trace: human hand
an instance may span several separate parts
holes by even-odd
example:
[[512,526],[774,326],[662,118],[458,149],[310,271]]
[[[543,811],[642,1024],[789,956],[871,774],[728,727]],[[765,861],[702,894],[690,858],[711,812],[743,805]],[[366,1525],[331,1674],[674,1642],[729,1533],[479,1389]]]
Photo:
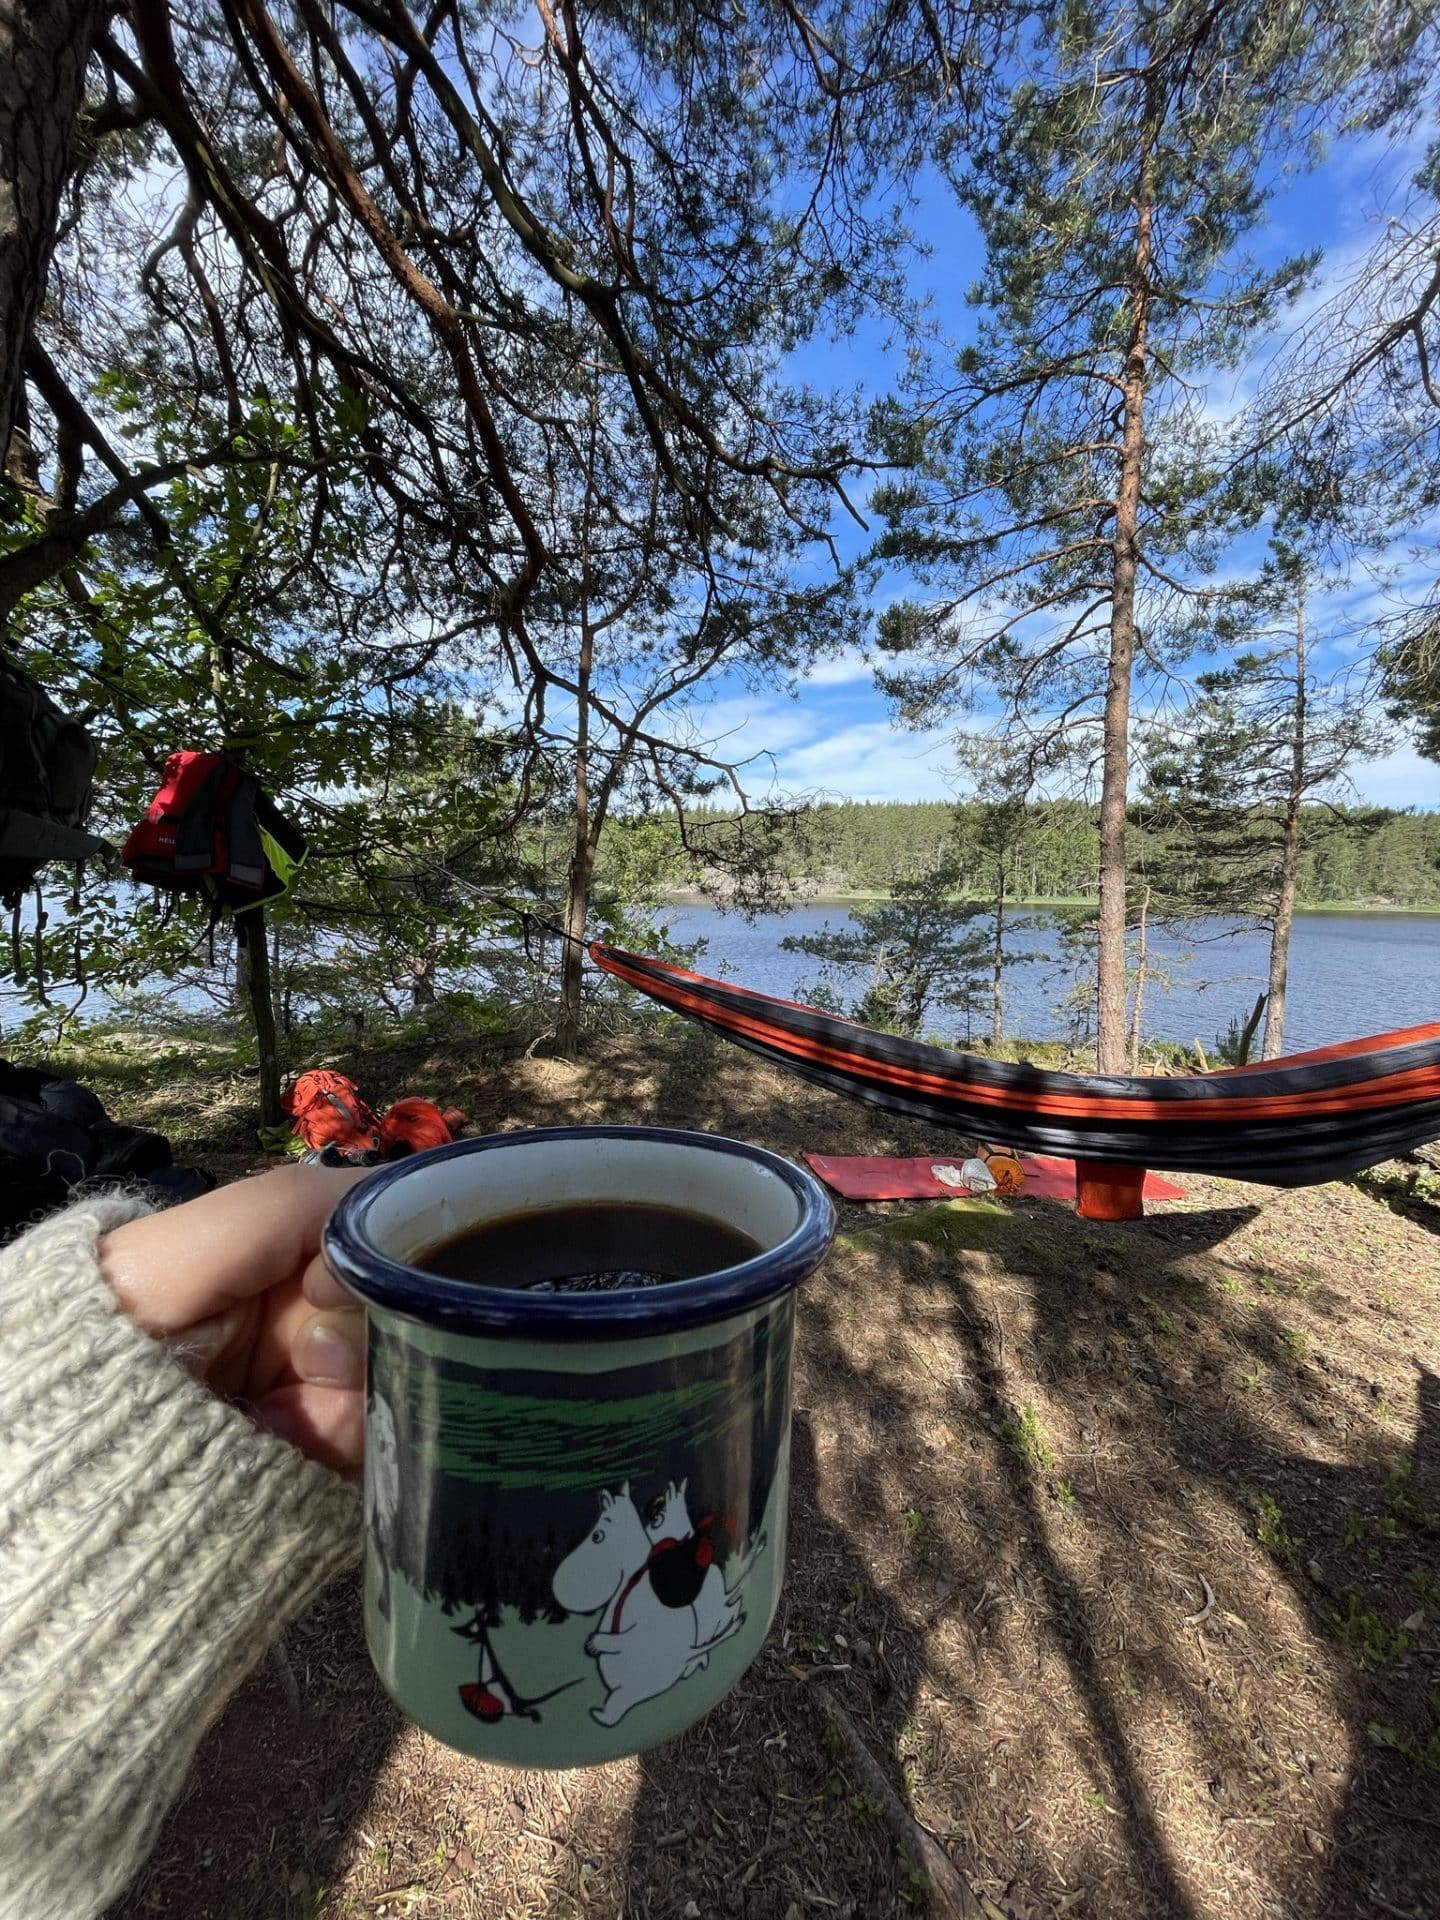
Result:
[[311,1457],[344,1473],[358,1470],[363,1455],[365,1330],[363,1310],[331,1277],[320,1253],[321,1233],[332,1209],[367,1170],[292,1164],[222,1188],[177,1207],[128,1222],[101,1238],[100,1269],[126,1313],[148,1332],[169,1342],[190,1370],[222,1397],[241,1403],[257,1424],[291,1442]]

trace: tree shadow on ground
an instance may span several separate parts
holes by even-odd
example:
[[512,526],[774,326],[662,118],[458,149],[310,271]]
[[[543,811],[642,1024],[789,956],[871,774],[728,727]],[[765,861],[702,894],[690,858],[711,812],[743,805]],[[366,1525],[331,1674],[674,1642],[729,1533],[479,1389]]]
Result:
[[[1325,1349],[1354,1318],[1355,1304],[1282,1250],[1219,1267],[1196,1256],[1219,1237],[1201,1215],[1175,1214],[1145,1226],[1166,1257],[1146,1274],[1125,1261],[1118,1230],[1086,1235],[1096,1267],[1083,1281],[1040,1262],[1010,1266],[1029,1280],[1035,1380],[1104,1455],[1107,1429],[1118,1472],[1096,1471],[1094,1505],[1116,1539],[1204,1576],[1192,1625],[1149,1649],[1147,1692],[1192,1723],[1222,1843],[1243,1824],[1256,1830],[1250,1858],[1297,1913],[1328,1917],[1370,1909],[1420,1916],[1434,1910],[1435,1775],[1440,1772],[1440,1702],[1426,1694],[1440,1676],[1433,1656],[1400,1626],[1427,1599],[1433,1623],[1440,1592],[1432,1576],[1440,1516],[1440,1406],[1435,1375],[1381,1337],[1370,1361],[1391,1385],[1408,1375],[1418,1396],[1418,1423],[1408,1452],[1363,1415],[1386,1396],[1381,1379],[1356,1373],[1353,1344],[1340,1358]],[[1057,1563],[1052,1545],[1067,1507],[1045,1499],[1060,1470],[1022,1440],[1009,1446],[1008,1475],[1053,1598],[1052,1620],[1125,1804],[1134,1844],[1149,1847],[1150,1827],[1135,1812],[1133,1753],[1144,1744],[1144,1728],[1118,1718],[1111,1675],[1098,1673],[1091,1649],[1102,1631],[1094,1602]],[[979,1368],[982,1394],[1014,1439],[1015,1406],[1000,1367]],[[976,1311],[981,1288],[962,1283],[957,1295],[967,1318]]]
[[182,1797],[165,1821],[147,1866],[106,1920],[313,1920],[319,1891],[331,1884],[351,1850],[353,1835],[402,1727],[402,1718],[384,1692],[366,1654],[359,1578],[348,1576],[335,1583],[285,1636],[282,1645],[242,1687],[202,1744]]
[[[1077,1821],[1064,1876],[1070,1887],[1104,1880],[1109,1900],[1130,1900],[1129,1910],[1192,1920],[1201,1910],[1186,1883],[1094,1651],[1095,1626],[1085,1585],[1051,1547],[1044,1494],[1024,1454],[1025,1413],[1007,1387],[1005,1309],[964,1276],[985,1245],[1024,1230],[1011,1216],[959,1212],[940,1222],[973,1245],[948,1256],[943,1244],[896,1243],[883,1228],[862,1230],[849,1243],[874,1259],[904,1260],[908,1278],[948,1266],[943,1300],[893,1300],[894,1319],[877,1341],[873,1301],[861,1308],[866,1273],[852,1273],[846,1302],[845,1248],[807,1322],[807,1362],[845,1425],[835,1435],[836,1490],[864,1533],[871,1566],[877,1546],[908,1623],[929,1630],[917,1655],[931,1695],[928,1731],[903,1715],[880,1726],[900,1780],[926,1772],[914,1763],[928,1736],[934,1748],[932,1817],[989,1897],[1017,1903],[1052,1875],[1043,1832],[1029,1838],[1023,1813],[995,1818],[1002,1772],[1023,1778],[1036,1732],[1013,1726],[1007,1708],[1017,1688],[1050,1685],[1037,1643],[1043,1639],[1068,1669],[1072,1740],[1095,1787],[1089,1790],[1103,1806],[1107,1831],[1097,1835]],[[1187,1242],[1198,1249],[1226,1237],[1248,1214],[1222,1211],[1186,1216]],[[865,1689],[847,1689],[857,1714],[866,1714]],[[1111,1859],[1118,1844],[1126,1870],[1118,1885]],[[846,1338],[863,1314],[870,1340]]]
[[[1428,1662],[1429,1697],[1418,1710],[1394,1718],[1375,1719],[1376,1699],[1358,1687],[1350,1704],[1357,1757],[1348,1791],[1334,1823],[1334,1856],[1322,1912],[1338,1916],[1371,1905],[1393,1912],[1406,1900],[1417,1915],[1436,1912],[1440,1825],[1440,1660]],[[1389,1519],[1428,1537],[1428,1549],[1412,1570],[1429,1580],[1410,1596],[1429,1600],[1429,1610],[1417,1607],[1431,1629],[1440,1621],[1440,1376],[1422,1367],[1417,1392],[1417,1436],[1414,1451],[1382,1482],[1363,1470],[1332,1472],[1322,1483],[1322,1500],[1335,1512],[1369,1517],[1377,1528]],[[1355,1606],[1347,1593],[1338,1612],[1329,1593],[1304,1592],[1317,1632],[1332,1630],[1338,1621],[1358,1621],[1368,1609]],[[1357,1628],[1373,1648],[1369,1658],[1391,1657],[1373,1628]],[[1408,1691],[1420,1675],[1407,1665],[1407,1674],[1396,1678]],[[1435,1577],[1425,1576],[1426,1560]]]
[[[733,1695],[687,1737],[644,1761],[622,1881],[626,1912],[655,1917],[687,1910],[778,1920],[819,1897],[847,1913],[875,1915],[911,1912],[918,1886],[887,1835],[817,1701],[817,1679],[842,1703],[903,1800],[908,1798],[926,1743],[939,1729],[947,1746],[989,1758],[993,1703],[972,1674],[957,1688],[933,1655],[937,1623],[985,1613],[995,1597],[991,1576],[1007,1555],[1020,1553],[1050,1596],[1050,1622],[1071,1665],[1100,1770],[1112,1787],[1138,1913],[1195,1920],[1200,1911],[1176,1871],[1172,1850],[1087,1643],[1084,1594],[1046,1544],[1044,1518],[1023,1465],[1003,1447],[970,1435],[997,1471],[982,1497],[984,1553],[960,1555],[943,1518],[956,1490],[950,1463],[929,1453],[921,1437],[929,1418],[915,1375],[887,1348],[873,1359],[847,1341],[853,1275],[844,1245],[803,1308],[794,1450],[791,1541],[782,1613],[765,1653]],[[1005,1912],[1026,1913],[1024,1848],[996,1843],[994,1773],[986,1764],[962,1785],[948,1763],[917,1811]],[[986,1375],[985,1351],[993,1325],[978,1299],[964,1310],[966,1354],[987,1384],[969,1405],[972,1429],[998,1427],[1008,1406]],[[1188,1221],[1192,1245],[1231,1232],[1238,1216],[1228,1211]],[[952,1294],[941,1308],[948,1331],[958,1318]]]
[[759,1659],[728,1697],[689,1733],[642,1759],[620,1882],[624,1912],[641,1920],[666,1920],[687,1912],[769,1920],[808,1910],[858,1917],[909,1912],[915,1884],[876,1808],[853,1778],[815,1693],[816,1681],[835,1683],[861,1663],[881,1728],[890,1741],[909,1717],[923,1658],[916,1625],[872,1582],[864,1558],[825,1508],[807,1409],[794,1418],[788,1573],[775,1625]]
[[[1134,1227],[1096,1227],[1034,1202],[1007,1215],[935,1209],[947,1239],[894,1239],[881,1223],[848,1236],[808,1294],[801,1343],[801,1391],[811,1408],[821,1533],[867,1603],[879,1668],[851,1657],[857,1630],[843,1592],[796,1555],[788,1579],[789,1659],[839,1667],[829,1681],[889,1774],[981,1892],[1007,1913],[1138,1913],[1192,1920],[1243,1894],[1319,1920],[1372,1908],[1420,1917],[1432,1911],[1433,1774],[1440,1752],[1426,1643],[1400,1626],[1434,1583],[1436,1379],[1422,1369],[1420,1435],[1410,1455],[1364,1409],[1393,1422],[1404,1360],[1355,1324],[1357,1305],[1304,1260],[1251,1246],[1269,1218],[1259,1204],[1172,1213]],[[648,1889],[642,1849],[632,1845],[627,1884]]]

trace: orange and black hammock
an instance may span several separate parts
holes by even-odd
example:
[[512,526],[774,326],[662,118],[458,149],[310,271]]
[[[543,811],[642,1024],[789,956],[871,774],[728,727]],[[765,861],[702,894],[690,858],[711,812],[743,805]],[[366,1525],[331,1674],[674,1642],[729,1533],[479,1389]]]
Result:
[[726,1038],[848,1098],[1020,1149],[1077,1159],[1083,1212],[1111,1217],[1136,1215],[1145,1168],[1206,1173],[1283,1187],[1311,1184],[1343,1176],[1440,1137],[1440,1024],[1404,1029],[1254,1066],[1185,1077],[1079,1075],[998,1061],[873,1030],[806,1006],[710,979],[677,967],[593,942],[588,950],[597,966],[671,1009],[693,1017]]

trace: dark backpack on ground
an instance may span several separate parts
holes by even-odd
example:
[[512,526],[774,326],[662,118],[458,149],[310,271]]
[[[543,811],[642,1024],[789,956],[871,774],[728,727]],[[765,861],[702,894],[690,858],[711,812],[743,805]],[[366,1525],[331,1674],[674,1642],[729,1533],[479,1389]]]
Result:
[[64,1205],[78,1187],[97,1192],[116,1187],[148,1189],[165,1204],[189,1199],[214,1187],[214,1179],[200,1169],[173,1167],[171,1145],[162,1135],[110,1121],[97,1095],[78,1084],[0,1059],[0,1246],[42,1215]]
[[32,885],[41,869],[50,862],[75,862],[106,848],[106,841],[85,830],[98,751],[82,723],[65,716],[37,682],[14,666],[0,660],[0,902],[9,907]]

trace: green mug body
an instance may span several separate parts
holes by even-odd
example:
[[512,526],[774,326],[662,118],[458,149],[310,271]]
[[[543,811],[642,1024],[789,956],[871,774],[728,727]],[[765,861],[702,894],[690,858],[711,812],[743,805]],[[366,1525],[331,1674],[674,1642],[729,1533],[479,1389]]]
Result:
[[[367,1306],[369,1322],[365,1490],[367,1640],[381,1681],[406,1714],[447,1744],[489,1760],[526,1768],[565,1768],[614,1759],[661,1744],[696,1722],[734,1685],[759,1652],[778,1605],[785,1556],[794,1288],[822,1259],[834,1232],[831,1204],[810,1174],[765,1151],[719,1137],[650,1128],[545,1129],[460,1142],[388,1167],[345,1197],[327,1231],[327,1258]],[[440,1277],[409,1264],[416,1254],[487,1220],[594,1201],[673,1205],[742,1230],[761,1250],[741,1266],[669,1285],[604,1293],[528,1293]]]

